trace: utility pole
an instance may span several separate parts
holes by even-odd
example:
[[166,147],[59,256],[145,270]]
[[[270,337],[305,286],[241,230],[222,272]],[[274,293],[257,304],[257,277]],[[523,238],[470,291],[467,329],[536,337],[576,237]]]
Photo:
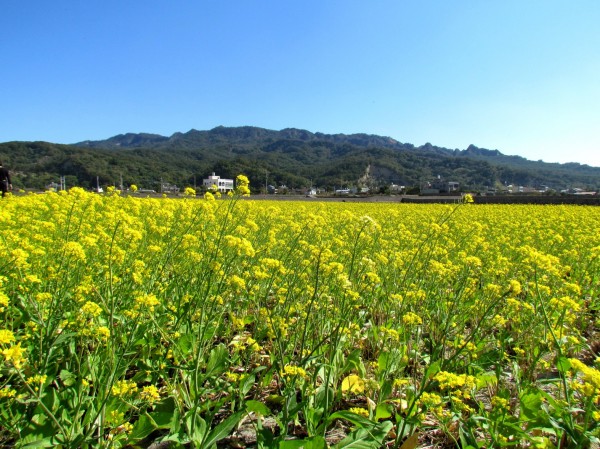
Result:
[[265,194],[269,193],[268,192],[268,172],[266,168],[265,170]]

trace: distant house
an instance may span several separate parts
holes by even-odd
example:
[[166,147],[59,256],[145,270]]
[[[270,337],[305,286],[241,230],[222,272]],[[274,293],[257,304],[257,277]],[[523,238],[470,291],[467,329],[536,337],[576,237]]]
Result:
[[577,189],[578,191],[574,193],[574,195],[585,196],[592,196],[597,195],[597,192],[593,191],[584,191],[581,189]]
[[439,175],[438,178],[433,181],[427,183],[421,190],[421,194],[428,195],[432,195],[448,193],[457,192],[459,191],[460,186],[459,182],[451,181],[444,181]]
[[234,189],[234,179],[226,179],[216,175],[214,171],[209,177],[203,180],[203,186],[208,190],[212,190],[215,186],[217,190],[222,193],[225,193]]
[[449,192],[453,192],[458,191],[460,186],[459,182],[449,181],[447,185],[447,191]]
[[402,192],[407,189],[406,188],[406,187],[402,185],[398,185],[393,183],[390,186],[390,192],[397,193]]
[[161,192],[164,193],[170,193],[175,194],[179,192],[180,188],[176,185],[164,182],[161,185]]

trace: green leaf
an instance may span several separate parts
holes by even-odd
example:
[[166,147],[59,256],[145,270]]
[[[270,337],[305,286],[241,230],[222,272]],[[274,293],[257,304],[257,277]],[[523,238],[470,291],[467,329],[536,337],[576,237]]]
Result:
[[559,357],[556,363],[556,368],[557,366],[558,371],[564,374],[568,372],[571,368],[572,366],[570,361],[566,357],[562,356],[560,357]]
[[315,408],[322,408],[328,410],[335,397],[335,393],[334,389],[325,385],[321,385],[317,390],[315,396],[315,402],[314,404]]
[[286,397],[285,406],[287,409],[289,416],[293,416],[297,414],[301,409],[304,406],[305,402],[304,400],[299,403],[297,401],[295,392],[292,392]]
[[144,414],[136,421],[130,434],[129,438],[134,441],[139,441],[147,437],[151,433],[158,428],[158,427],[152,418],[148,414]]
[[259,443],[259,447],[263,447],[268,448],[274,447],[275,438],[271,430],[267,428],[259,427],[257,430],[257,443]]
[[45,448],[51,448],[56,447],[56,442],[52,441],[55,439],[52,437],[47,437],[45,438],[32,440],[31,436],[25,439],[21,439],[19,443],[22,449]]
[[206,376],[208,377],[217,376],[223,372],[227,369],[227,363],[229,354],[224,344],[220,344],[211,351],[206,369]]
[[477,389],[481,389],[488,386],[493,386],[497,385],[498,381],[497,377],[495,373],[491,371],[487,371],[482,373],[477,376]]
[[270,394],[266,399],[267,403],[278,405],[280,405],[284,404],[285,400],[286,399],[282,396],[277,394]]
[[350,422],[355,425],[362,428],[368,428],[373,426],[374,422],[364,417],[352,412],[343,410],[333,413],[329,418],[329,422],[332,422],[336,419],[343,419]]
[[522,395],[520,399],[521,407],[521,417],[525,420],[535,420],[539,415],[542,405],[542,401],[541,394],[537,391],[533,389],[529,389],[526,393]]
[[327,445],[326,441],[323,437],[315,436],[300,440],[287,440],[280,442],[278,448],[281,449],[326,449]]
[[375,412],[375,421],[379,421],[379,420],[391,418],[392,416],[393,407],[389,404],[382,403],[377,405]]
[[193,347],[193,336],[189,334],[183,334],[179,339],[177,342],[177,346],[184,356],[188,356],[191,352]]
[[171,429],[172,427],[174,417],[173,413],[159,412],[152,412],[148,414],[155,424],[157,429]]
[[30,448],[43,447],[54,447],[56,443],[52,443],[57,431],[52,424],[42,412],[33,416],[27,426],[21,431],[19,443],[24,447]]
[[389,352],[383,352],[379,355],[378,360],[378,372],[381,373],[386,371],[390,368],[391,362],[391,358]]
[[347,356],[344,367],[342,369],[338,374],[340,376],[346,373],[353,371],[358,371],[362,378],[365,373],[365,369],[361,359],[361,352],[358,350],[354,350]]
[[[323,417],[325,409],[321,407],[320,408],[308,407],[304,409],[305,418],[307,425],[308,429],[317,429],[323,425],[321,421]],[[309,430],[308,434],[320,433],[313,430]],[[321,426],[318,425],[321,424]]]
[[340,449],[344,448],[353,449],[377,449],[381,448],[386,437],[393,427],[392,421],[385,421],[368,428],[360,428],[352,432],[340,442],[333,446],[333,449]]
[[245,377],[244,377],[242,382],[240,385],[240,392],[241,396],[245,396],[251,389],[255,382],[256,378],[254,374],[251,374]]
[[96,412],[96,408],[93,402],[90,402],[87,408],[82,416],[83,416],[83,420],[81,422],[81,427],[85,427],[89,426],[92,421],[92,420],[96,419],[97,415]]
[[393,388],[393,381],[391,380],[385,380],[381,386],[380,395],[380,399],[385,399],[389,398],[392,394]]
[[206,436],[207,432],[207,425],[205,420],[194,410],[190,410],[186,415],[186,429],[189,437],[197,446],[202,447],[203,440]]
[[249,400],[245,402],[246,408],[247,413],[253,412],[259,414],[263,416],[268,416],[272,413],[270,409],[264,404],[261,402],[253,400]]
[[440,371],[441,367],[440,361],[436,361],[436,362],[430,364],[427,368],[425,373],[425,377],[429,379],[430,378],[434,376]]
[[240,411],[233,414],[226,419],[214,428],[208,435],[202,445],[202,447],[211,447],[219,441],[226,437],[230,434],[232,430],[241,420],[245,413],[244,411]]
[[459,428],[459,436],[462,446],[466,448],[468,447],[477,448],[478,446],[477,440],[475,437],[471,428],[463,423]]
[[77,378],[74,374],[67,370],[61,370],[59,376],[59,377],[63,383],[66,387],[70,387],[76,383]]
[[168,397],[159,402],[154,404],[154,410],[157,412],[171,413],[171,414],[175,412],[176,408],[176,404],[174,398],[172,397]]

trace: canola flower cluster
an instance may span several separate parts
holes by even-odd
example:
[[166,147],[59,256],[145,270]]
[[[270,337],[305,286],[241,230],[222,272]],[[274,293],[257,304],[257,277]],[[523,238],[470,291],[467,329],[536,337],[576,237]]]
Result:
[[[67,192],[7,197],[0,208],[0,228],[6,255],[0,270],[0,437],[17,444],[53,444],[57,446],[124,447],[158,430],[200,447],[226,404],[234,419],[247,409],[289,420],[314,437],[332,425],[326,418],[341,410],[376,424],[388,420],[396,429],[385,438],[397,440],[420,429],[442,428],[450,440],[460,440],[471,427],[472,445],[558,444],[565,437],[586,444],[600,438],[598,341],[600,333],[600,209],[585,207],[559,206],[489,206],[472,204],[432,205],[255,201],[241,198],[249,194],[248,179],[241,174],[233,198],[218,198],[215,191],[202,198],[187,190],[181,199],[155,199],[111,194],[97,195],[75,188]],[[46,431],[45,443],[35,440]],[[282,439],[289,426],[280,426]]]

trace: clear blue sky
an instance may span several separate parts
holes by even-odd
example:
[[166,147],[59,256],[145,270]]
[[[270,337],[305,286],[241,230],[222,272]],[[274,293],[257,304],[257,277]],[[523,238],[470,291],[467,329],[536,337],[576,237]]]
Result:
[[3,0],[0,9],[0,142],[16,140],[42,140],[61,143],[103,139],[125,132],[146,132],[168,135],[193,129],[205,130],[218,126],[252,125],[276,130],[292,127],[327,133],[367,133],[389,136],[403,142],[465,149],[469,144],[549,162],[575,161],[600,167],[600,0],[346,0],[101,0]]

